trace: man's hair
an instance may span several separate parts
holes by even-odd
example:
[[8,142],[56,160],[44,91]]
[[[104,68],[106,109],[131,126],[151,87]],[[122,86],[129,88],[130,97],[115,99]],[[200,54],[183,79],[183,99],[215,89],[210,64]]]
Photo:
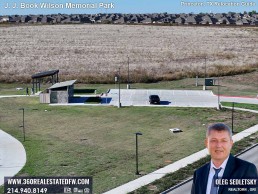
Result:
[[229,133],[230,137],[231,140],[232,138],[232,132],[231,128],[226,125],[227,124],[221,123],[218,123],[210,125],[207,129],[206,136],[207,137],[208,137],[210,133],[210,131],[214,130],[217,131],[227,131]]

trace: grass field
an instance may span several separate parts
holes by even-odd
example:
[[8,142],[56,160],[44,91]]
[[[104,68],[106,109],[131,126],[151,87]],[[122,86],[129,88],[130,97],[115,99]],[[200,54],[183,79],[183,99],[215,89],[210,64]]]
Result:
[[221,28],[207,27],[161,26],[133,25],[43,25],[41,26],[22,26],[0,27],[0,39],[2,43],[0,47],[0,80],[8,82],[28,82],[32,74],[43,71],[54,69],[60,69],[60,77],[64,80],[78,78],[80,82],[89,83],[112,83],[114,76],[117,72],[119,67],[121,67],[121,74],[124,81],[126,80],[128,59],[129,56],[129,60],[131,75],[131,81],[136,82],[151,82],[159,80],[172,80],[184,77],[194,77],[196,74],[204,76],[206,65],[207,75],[217,73],[217,66],[225,66],[223,72],[229,74],[236,72],[243,72],[252,70],[248,65],[255,65],[257,68],[257,45],[258,39],[257,32],[257,27],[251,28],[241,28],[225,27]]
[[[26,141],[24,145],[26,149],[28,160],[25,167],[18,175],[43,176],[93,176],[94,186],[94,193],[100,193],[127,182],[136,178],[135,171],[135,132],[141,131],[144,134],[139,137],[139,169],[142,174],[146,174],[166,165],[177,160],[197,151],[204,148],[203,140],[205,135],[205,128],[210,124],[216,122],[224,122],[230,124],[231,120],[230,111],[225,110],[219,111],[214,109],[186,108],[153,108],[131,107],[118,109],[114,107],[53,107],[39,103],[39,99],[32,97],[25,97],[21,98],[6,98],[0,99],[0,128],[22,141],[22,135],[21,130],[18,126],[22,123],[22,113],[18,110],[21,106],[25,108],[25,115]],[[251,113],[243,113],[236,110],[235,117],[235,128],[238,132],[251,126],[257,124],[258,116]],[[182,129],[184,133],[171,134],[168,129],[176,127]]]
[[[253,110],[257,110],[258,112],[258,105],[256,104],[250,104],[238,103],[234,103],[234,107],[248,109]],[[227,106],[232,107],[232,103],[228,102],[222,102],[223,107],[224,106]]]

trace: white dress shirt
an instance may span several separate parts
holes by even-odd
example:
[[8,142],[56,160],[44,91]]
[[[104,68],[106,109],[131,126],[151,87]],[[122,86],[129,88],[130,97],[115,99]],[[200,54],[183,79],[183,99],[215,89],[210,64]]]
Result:
[[213,177],[215,174],[215,170],[213,168],[219,169],[220,168],[222,168],[219,173],[218,176],[220,178],[222,177],[227,163],[229,156],[228,157],[218,168],[216,166],[215,168],[215,166],[212,161],[211,161],[208,179],[207,185],[206,194],[210,194],[211,186],[213,178]]

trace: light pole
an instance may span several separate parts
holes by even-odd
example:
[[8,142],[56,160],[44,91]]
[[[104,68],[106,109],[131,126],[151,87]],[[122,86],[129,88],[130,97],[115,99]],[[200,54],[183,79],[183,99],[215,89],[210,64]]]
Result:
[[207,59],[205,55],[205,75],[204,76],[206,80],[206,61]]
[[205,55],[205,68],[204,77],[204,81],[203,90],[206,90],[206,61],[207,59]]
[[219,75],[219,69],[218,71],[218,110],[220,110],[220,88]]
[[198,67],[197,65],[196,72],[196,83],[195,84],[197,88],[198,86]]
[[121,103],[120,99],[121,95],[120,90],[120,84],[121,80],[119,79],[121,79],[120,72],[120,68],[119,66],[118,79],[119,90],[118,103],[118,108],[121,108]]
[[142,135],[142,133],[141,132],[137,132],[136,134],[135,132],[136,138],[136,173],[134,174],[139,175],[140,175],[138,168],[138,135]]
[[118,80],[118,75],[115,75],[115,90],[116,88],[116,84]]
[[24,108],[22,108],[18,109],[23,111],[23,125],[19,127],[22,127],[23,129],[23,138],[25,142],[25,131],[24,118]]
[[130,84],[129,71],[129,55],[128,57],[128,76],[127,80],[128,84],[127,85],[127,89],[130,89]]
[[232,133],[234,133],[234,104],[236,103],[232,102]]

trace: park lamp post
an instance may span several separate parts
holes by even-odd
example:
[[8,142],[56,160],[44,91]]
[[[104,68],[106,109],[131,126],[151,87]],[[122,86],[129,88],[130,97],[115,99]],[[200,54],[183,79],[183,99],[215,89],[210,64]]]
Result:
[[115,90],[116,88],[116,84],[118,80],[118,75],[116,73],[115,78]]
[[219,68],[218,71],[218,79],[217,77],[218,83],[218,110],[222,109],[221,108],[220,101],[220,81],[219,72]]
[[128,73],[127,80],[128,84],[127,85],[127,89],[130,89],[130,83],[129,70],[129,55],[128,57]]
[[120,68],[119,66],[118,79],[119,90],[118,95],[118,108],[121,108],[121,96],[120,89],[121,91],[120,84],[121,80],[119,79],[121,79],[120,72]]
[[203,90],[206,90],[206,77],[207,65],[206,67],[207,56],[205,56],[205,68],[204,77],[204,81]]
[[23,128],[23,141],[25,141],[25,130],[24,117],[24,108],[19,108],[19,110],[22,110],[23,114],[23,124],[20,126],[18,126]]
[[235,102],[232,102],[232,133],[234,133],[234,108]]
[[138,168],[138,135],[142,135],[142,133],[141,132],[137,132],[136,134],[135,132],[136,138],[136,173],[134,174],[139,175],[140,175]]

